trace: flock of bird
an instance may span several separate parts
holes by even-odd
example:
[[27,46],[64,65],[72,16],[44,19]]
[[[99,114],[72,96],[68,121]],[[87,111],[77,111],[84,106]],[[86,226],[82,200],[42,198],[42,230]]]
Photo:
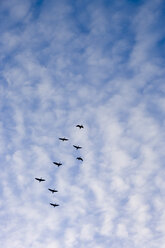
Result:
[[[46,180],[42,178],[36,178],[38,177],[34,178],[39,182],[41,182],[46,181]],[[53,162],[53,164],[58,166],[58,167],[62,165],[62,163],[58,162]],[[54,189],[48,188],[49,191],[53,193],[58,192],[58,191]],[[76,150],[83,148],[81,146],[73,145],[74,148],[76,148]],[[80,129],[84,128],[84,126],[82,125],[78,125],[80,124],[76,125],[76,127]],[[50,203],[51,206],[56,207],[60,205],[55,203]],[[70,139],[68,139],[64,137],[65,138],[59,138],[59,140],[63,141],[67,141]],[[82,157],[78,157],[75,159],[82,161],[83,161],[83,158]]]

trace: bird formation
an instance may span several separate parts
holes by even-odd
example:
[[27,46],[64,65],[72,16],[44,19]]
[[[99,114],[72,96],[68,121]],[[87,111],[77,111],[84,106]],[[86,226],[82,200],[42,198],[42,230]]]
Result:
[[[35,178],[39,183],[42,182],[46,181],[46,179],[40,178],[35,177],[37,178]],[[58,192],[58,191],[54,189],[48,188],[48,189],[51,193],[55,193]],[[67,141],[70,139],[63,137],[58,139],[61,141]],[[62,163],[58,162],[53,162],[54,165],[58,166],[58,167],[62,165]],[[77,145],[73,145],[73,147],[77,150],[82,148],[82,147]],[[84,126],[82,125],[78,125],[80,124],[76,125],[76,127],[80,129],[84,128]],[[60,205],[55,203],[50,203],[51,206],[56,207]],[[83,158],[82,157],[78,157],[75,159],[82,161],[83,161]]]

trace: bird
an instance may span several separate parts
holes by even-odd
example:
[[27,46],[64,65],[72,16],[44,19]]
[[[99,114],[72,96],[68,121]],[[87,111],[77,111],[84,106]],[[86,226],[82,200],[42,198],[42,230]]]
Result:
[[77,125],[75,126],[79,128],[80,129],[85,127],[82,125],[78,125],[80,124]]
[[54,162],[52,163],[58,166],[58,167],[62,165],[62,163]]
[[77,150],[82,148],[82,147],[74,145],[72,146],[75,147]]
[[54,207],[60,206],[58,204],[50,203],[50,205],[52,205]]
[[68,139],[64,137],[65,138],[59,138],[59,140],[64,141],[68,141]]
[[83,161],[84,160],[80,157],[78,157],[75,159]]
[[52,192],[52,193],[59,192],[57,190],[48,188],[48,190]]
[[35,178],[36,180],[40,182],[45,181],[45,179],[39,178]]

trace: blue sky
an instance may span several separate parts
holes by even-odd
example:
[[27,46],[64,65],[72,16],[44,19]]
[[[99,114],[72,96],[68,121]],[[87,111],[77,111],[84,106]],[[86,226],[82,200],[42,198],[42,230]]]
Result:
[[[165,240],[165,182],[164,158],[165,135],[164,128],[165,106],[164,61],[165,49],[164,15],[165,5],[162,0],[141,1],[125,0],[119,1],[97,0],[91,1],[85,0],[70,1],[45,0],[36,1],[7,0],[0,3],[0,104],[0,161],[1,165],[0,184],[0,221],[1,225],[0,244],[6,248],[66,248],[121,248],[164,248]],[[64,164],[57,169],[51,161],[59,161]],[[69,137],[69,142],[60,142],[58,138],[62,136]],[[42,183],[36,182],[35,177],[42,177],[47,180]],[[54,195],[47,190],[51,187],[60,191]],[[61,205],[56,208],[49,206],[51,201]],[[79,145],[83,147],[80,151],[76,151],[72,145]],[[85,128],[81,130],[76,128],[76,124],[83,124]],[[77,161],[76,156],[83,156],[84,162]]]

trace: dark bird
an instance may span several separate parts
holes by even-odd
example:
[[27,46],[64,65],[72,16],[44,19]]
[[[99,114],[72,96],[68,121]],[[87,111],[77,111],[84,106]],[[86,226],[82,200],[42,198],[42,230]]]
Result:
[[50,205],[52,205],[54,207],[60,206],[58,204],[50,203]]
[[52,163],[58,166],[58,167],[62,165],[62,163],[54,162]]
[[78,125],[80,124],[76,125],[76,127],[80,128],[80,129],[85,127],[82,125]]
[[81,157],[77,157],[77,161],[78,160],[84,161],[83,160]]
[[64,141],[68,141],[68,139],[64,137],[65,138],[59,138],[59,140]]
[[74,145],[72,146],[75,147],[77,150],[82,148],[82,147]]
[[39,178],[34,178],[40,182],[45,181],[45,179]]
[[52,193],[59,192],[57,190],[48,188],[48,190],[52,192]]

